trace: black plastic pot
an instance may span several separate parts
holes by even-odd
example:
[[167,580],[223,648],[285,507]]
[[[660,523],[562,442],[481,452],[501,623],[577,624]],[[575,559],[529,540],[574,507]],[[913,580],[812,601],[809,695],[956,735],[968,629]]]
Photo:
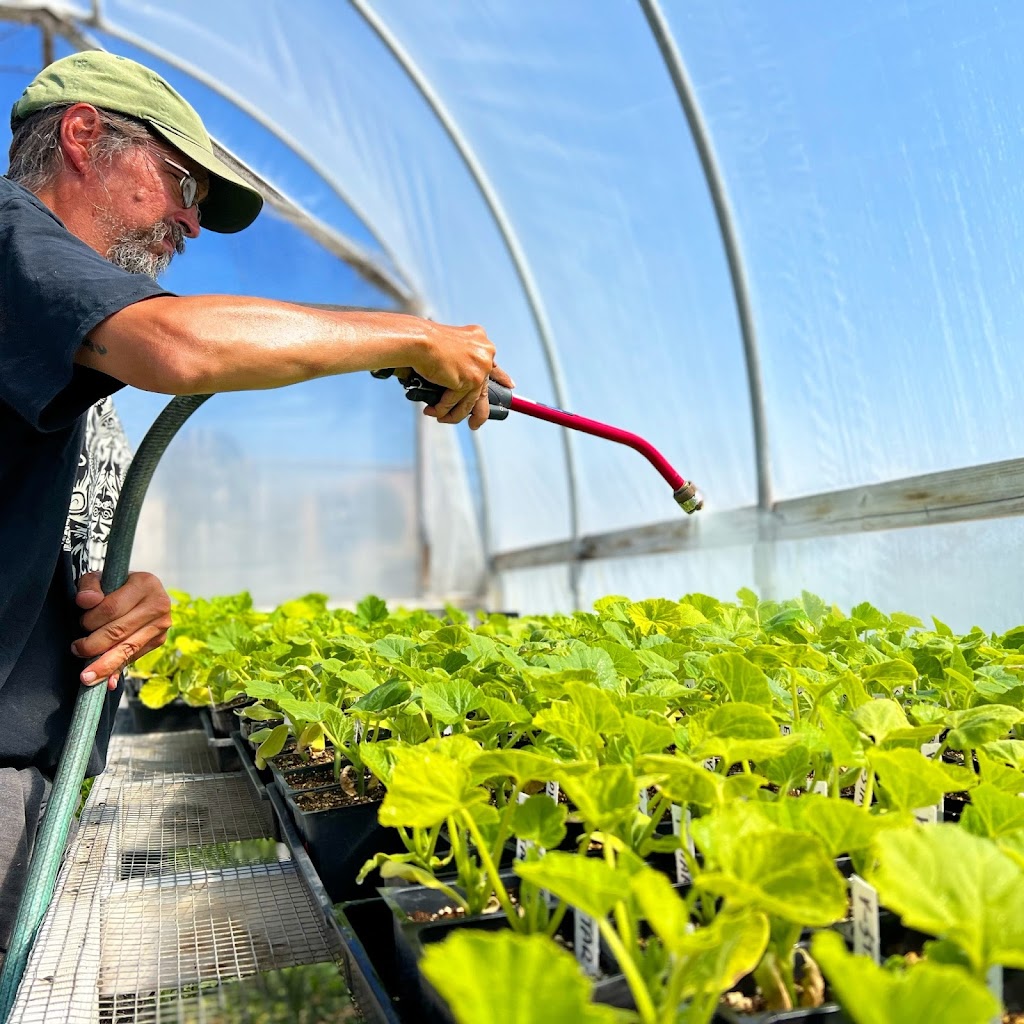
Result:
[[789,1024],[789,1022],[830,1022],[830,1024],[849,1024],[849,1019],[836,1004],[827,1004],[816,1008],[797,1009],[754,1014],[740,1014],[726,1008],[720,1007],[713,1018],[715,1024]]
[[230,738],[231,733],[238,728],[239,718],[237,711],[256,702],[255,698],[249,697],[243,694],[228,702],[220,704],[215,704],[208,707],[212,726],[216,736],[223,738]]
[[397,831],[380,825],[377,819],[380,801],[345,806],[320,810],[311,810],[303,806],[304,794],[283,794],[297,829],[326,890],[334,902],[357,899],[373,892],[373,888],[380,880],[376,872],[361,885],[356,885],[356,877],[365,862],[378,852],[393,853],[403,852],[405,848]]
[[155,709],[147,707],[136,697],[129,696],[128,700],[134,731],[139,733],[195,730],[199,725],[196,710],[178,699],[161,708]]
[[319,765],[310,765],[282,772],[275,764],[271,763],[270,768],[275,781],[284,794],[293,794],[337,787],[338,783],[334,777],[333,764]]
[[274,719],[266,721],[259,721],[238,716],[238,729],[244,739],[248,742],[252,733],[256,732],[265,728],[272,728],[283,723],[283,719]]
[[[507,917],[500,911],[488,914],[419,923],[407,919],[410,914],[421,911],[432,914],[451,906],[451,901],[443,892],[420,886],[409,886],[405,888],[381,890],[385,902],[391,907],[394,917],[394,952],[390,970],[408,1020],[430,1024],[454,1024],[454,1019],[441,996],[420,973],[418,965],[426,946],[443,941],[456,930],[467,928],[490,931],[508,928]],[[574,912],[570,907],[561,923],[558,933],[567,944],[572,945],[575,925]],[[613,984],[618,978],[605,978],[598,982],[598,993],[609,998],[621,997],[621,986]],[[514,890],[518,877],[503,872],[503,881]],[[601,965],[604,970],[614,969],[612,962],[602,949]]]

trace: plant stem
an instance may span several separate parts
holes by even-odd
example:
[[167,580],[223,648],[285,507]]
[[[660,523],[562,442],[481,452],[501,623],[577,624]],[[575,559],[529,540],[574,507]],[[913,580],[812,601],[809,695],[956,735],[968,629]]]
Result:
[[650,821],[644,828],[634,848],[636,852],[642,855],[643,846],[650,839],[664,815],[671,805],[671,799],[659,792],[655,800],[654,807],[649,811]]
[[634,999],[642,1024],[658,1024],[657,1013],[643,977],[631,954],[607,919],[598,919],[598,926],[600,931],[622,970]]
[[470,813],[463,808],[460,813],[468,828],[476,845],[484,870],[492,884],[494,892],[507,916],[510,926],[513,930],[522,932],[524,929],[512,905],[506,890],[495,865],[488,851],[486,843]]

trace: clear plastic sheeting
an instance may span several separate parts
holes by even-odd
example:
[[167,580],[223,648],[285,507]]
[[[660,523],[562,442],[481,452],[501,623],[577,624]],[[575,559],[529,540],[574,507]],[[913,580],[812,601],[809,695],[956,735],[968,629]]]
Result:
[[423,589],[425,598],[443,600],[480,599],[486,587],[482,532],[455,432],[424,417],[419,428],[419,465],[423,516],[424,572]]
[[271,606],[311,590],[346,600],[371,591],[387,598],[409,599],[418,595],[420,538],[416,504],[413,410],[387,386],[367,376],[376,389],[362,392],[366,404],[350,400],[349,393],[363,384],[353,378],[327,378],[283,391],[214,396],[189,422],[161,460],[142,511],[132,563],[156,574],[170,586],[201,595],[249,590],[259,606]]
[[676,38],[689,65],[740,225],[761,349],[776,498],[780,499],[1019,456],[1024,452],[1024,426],[1016,383],[1024,372],[1020,294],[1024,142],[1020,129],[1020,40],[1024,31],[1024,7],[994,2],[963,4],[913,0],[907,3],[792,5],[749,2],[664,4]]
[[959,633],[977,625],[987,632],[1002,632],[1022,623],[1022,612],[1019,552],[1024,544],[1024,525],[1018,517],[980,522],[969,522],[821,538],[782,543],[775,550],[773,591],[780,596],[796,596],[805,588],[846,609],[866,599],[885,612],[900,610],[919,617],[930,628],[933,614]]
[[[1020,282],[1024,149],[1020,47],[1024,10],[998,1],[797,6],[746,0],[661,0],[659,6],[701,114],[736,230],[739,264],[730,269],[706,171],[671,75],[640,2],[613,0],[594,5],[527,0],[427,4],[419,0],[179,1],[172,5],[103,0],[98,5],[50,4],[113,49],[152,63],[203,110],[212,132],[276,187],[391,267],[433,319],[485,325],[522,394],[643,435],[705,493],[705,519],[758,504],[758,465],[768,468],[764,504],[1024,457],[1024,429],[1015,384],[1024,374]],[[267,396],[218,396],[174,446],[158,474],[135,556],[175,586],[217,593],[249,585],[264,603],[314,588],[344,600],[369,592],[420,599],[482,595],[519,612],[573,608],[605,593],[676,596],[696,589],[727,598],[743,585],[780,598],[809,588],[840,604],[868,600],[960,624],[1024,621],[1024,596],[1008,582],[1019,517],[865,534],[855,509],[842,535],[722,546],[720,530],[693,531],[685,550],[490,573],[488,557],[549,544],[587,553],[587,537],[636,529],[681,515],[659,475],[632,450],[535,422],[516,414],[479,432],[414,433],[398,388],[360,376]],[[238,290],[298,301],[385,304],[362,280],[322,269],[331,260],[269,214],[240,240],[202,240],[217,256],[196,279],[175,268],[169,285],[178,291]],[[1023,487],[976,507],[973,490],[956,512],[966,520],[1020,507]],[[120,405],[134,442],[151,407],[127,394]],[[742,337],[733,271],[746,275],[752,330]],[[759,386],[765,414],[763,446],[755,450],[753,406]],[[748,351],[760,358],[761,382],[748,378]],[[970,564],[969,586],[953,568]]]

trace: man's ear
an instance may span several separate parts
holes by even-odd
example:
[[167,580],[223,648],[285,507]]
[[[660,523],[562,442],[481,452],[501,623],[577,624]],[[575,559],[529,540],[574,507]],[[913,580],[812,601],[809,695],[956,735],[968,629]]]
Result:
[[92,165],[91,151],[104,130],[99,113],[92,105],[85,103],[75,103],[65,112],[62,119],[60,137],[66,167],[79,174],[85,174]]

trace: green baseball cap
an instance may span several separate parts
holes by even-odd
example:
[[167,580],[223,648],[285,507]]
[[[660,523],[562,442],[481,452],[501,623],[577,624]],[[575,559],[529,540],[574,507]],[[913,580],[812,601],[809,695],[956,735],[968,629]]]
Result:
[[203,227],[216,232],[231,233],[244,229],[256,218],[263,204],[262,197],[214,154],[210,138],[199,116],[192,106],[159,75],[133,60],[103,51],[88,50],[65,57],[45,67],[27,87],[11,110],[12,131],[20,121],[45,107],[82,102],[110,111],[132,116],[146,122],[156,134],[209,172],[209,194],[200,205]]

